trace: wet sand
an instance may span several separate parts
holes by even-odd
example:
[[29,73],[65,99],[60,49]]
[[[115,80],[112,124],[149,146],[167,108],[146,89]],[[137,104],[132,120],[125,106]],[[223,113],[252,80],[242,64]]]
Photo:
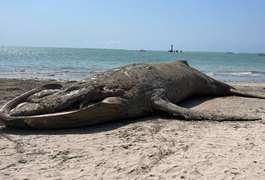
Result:
[[[27,131],[23,130],[9,130],[0,125],[0,179],[109,179],[265,179],[265,173],[265,100],[232,96],[230,97],[208,98],[199,98],[186,101],[182,105],[193,109],[243,115],[255,115],[261,117],[261,121],[222,122],[204,121],[184,121],[173,117],[162,115],[132,120],[125,120],[118,122],[82,128],[63,130]],[[0,107],[9,100],[26,91],[42,84],[49,82],[49,80],[32,80],[0,79]],[[248,86],[265,92],[265,84],[239,83],[231,83],[238,85]]]

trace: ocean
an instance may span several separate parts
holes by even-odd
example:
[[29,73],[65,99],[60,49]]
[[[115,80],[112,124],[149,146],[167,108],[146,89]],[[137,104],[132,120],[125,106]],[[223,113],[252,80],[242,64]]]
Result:
[[224,81],[255,82],[265,82],[265,56],[252,53],[214,52],[184,52],[180,53],[163,51],[123,50],[101,49],[75,48],[64,48],[10,47],[2,47],[0,49],[0,78],[18,78],[27,79],[32,78],[66,80],[79,80],[91,74],[101,72],[121,66],[134,63],[155,62],[168,62],[178,60],[187,60],[190,65],[212,77],[219,80]]

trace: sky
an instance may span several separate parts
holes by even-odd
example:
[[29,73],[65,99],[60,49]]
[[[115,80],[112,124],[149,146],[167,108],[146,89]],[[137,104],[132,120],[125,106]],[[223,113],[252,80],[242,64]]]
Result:
[[257,52],[265,52],[265,0],[98,0],[0,0],[0,46],[66,47],[87,48],[126,49],[169,50],[172,43],[175,49],[186,51]]

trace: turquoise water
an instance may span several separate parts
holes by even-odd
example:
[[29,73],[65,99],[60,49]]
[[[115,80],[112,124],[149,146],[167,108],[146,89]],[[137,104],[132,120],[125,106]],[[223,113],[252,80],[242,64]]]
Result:
[[79,80],[90,74],[100,72],[123,65],[135,63],[150,62],[163,62],[174,61],[179,59],[188,60],[189,64],[201,71],[202,71],[216,79],[224,81],[265,82],[265,56],[258,56],[258,54],[238,53],[201,52],[192,52],[172,53],[160,51],[144,51],[122,50],[68,48],[41,48],[19,47],[0,47],[0,66],[1,70],[0,75],[1,78],[37,78],[52,79],[75,80]]

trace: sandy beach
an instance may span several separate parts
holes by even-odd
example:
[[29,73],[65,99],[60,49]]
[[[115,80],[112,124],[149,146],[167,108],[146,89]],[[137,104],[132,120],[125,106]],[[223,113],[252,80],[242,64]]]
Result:
[[[232,96],[230,97],[208,98],[199,98],[183,102],[183,106],[198,110],[212,111],[229,114],[248,115],[253,115],[261,117],[260,121],[221,122],[205,121],[185,121],[169,116],[162,115],[123,121],[82,128],[63,130],[45,130],[38,131],[12,130],[6,129],[0,123],[0,179],[265,179],[265,100]],[[37,86],[52,81],[50,80],[32,80],[0,79],[0,107],[9,100]],[[249,86],[254,89],[265,92],[265,83],[229,83],[239,86]],[[72,82],[62,82],[68,84]]]

